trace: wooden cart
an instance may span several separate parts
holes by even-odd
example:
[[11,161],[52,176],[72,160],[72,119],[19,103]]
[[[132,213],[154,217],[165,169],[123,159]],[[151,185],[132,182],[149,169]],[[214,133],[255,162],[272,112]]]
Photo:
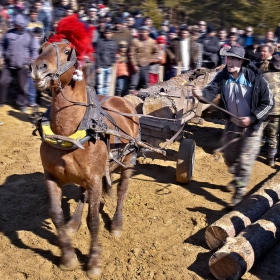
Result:
[[[192,97],[187,95],[187,90],[182,90],[179,103],[178,112],[175,119],[151,118],[148,116],[143,116],[140,118],[141,130],[141,140],[155,147],[159,147],[159,144],[171,138],[188,122],[203,124],[203,120],[201,117],[201,112],[209,106],[198,102],[194,110],[188,111],[185,105],[185,100]],[[173,140],[180,141],[179,151],[176,156],[174,153],[167,153],[166,159],[171,160],[177,160],[176,173],[176,179],[178,183],[189,183],[192,179],[195,161],[195,151],[196,145],[194,140],[189,138],[183,138],[183,131]]]

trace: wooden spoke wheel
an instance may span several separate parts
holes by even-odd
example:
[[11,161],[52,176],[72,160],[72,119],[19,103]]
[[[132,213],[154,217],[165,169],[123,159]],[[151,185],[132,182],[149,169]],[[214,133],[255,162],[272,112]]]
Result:
[[186,138],[181,141],[178,153],[177,165],[176,170],[176,179],[178,183],[182,183],[184,184],[188,183],[192,180],[193,172],[195,161],[195,149],[196,145],[194,140],[192,139],[186,139]]

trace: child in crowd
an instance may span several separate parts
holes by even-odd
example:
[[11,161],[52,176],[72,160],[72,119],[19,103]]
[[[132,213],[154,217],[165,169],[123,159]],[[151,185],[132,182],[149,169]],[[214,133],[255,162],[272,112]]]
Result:
[[128,54],[128,45],[126,41],[120,41],[118,51],[116,57],[117,57],[116,61],[117,67],[117,82],[116,95],[119,96],[123,96],[127,94],[129,77],[129,73]]
[[164,65],[166,62],[166,54],[165,50],[166,46],[166,41],[165,36],[159,36],[156,41],[158,46],[158,55],[159,63],[154,64],[150,64],[149,75],[149,84],[151,85],[155,84],[159,82],[159,75],[160,65]]

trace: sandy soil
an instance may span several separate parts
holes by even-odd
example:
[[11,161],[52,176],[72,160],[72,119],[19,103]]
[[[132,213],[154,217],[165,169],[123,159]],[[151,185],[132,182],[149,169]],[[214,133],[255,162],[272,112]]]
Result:
[[[122,237],[117,239],[108,232],[109,219],[112,217],[115,205],[115,199],[106,199],[106,203],[101,215],[100,240],[102,247],[102,257],[103,271],[101,279],[188,279],[214,279],[208,268],[208,262],[212,252],[208,249],[204,239],[204,233],[207,226],[221,217],[228,211],[224,208],[231,198],[231,194],[224,191],[227,184],[231,179],[222,160],[216,162],[211,153],[218,145],[223,125],[206,121],[203,126],[191,125],[187,128],[186,136],[194,138],[197,144],[195,170],[193,180],[189,185],[184,186],[176,184],[175,175],[176,162],[140,158],[130,182],[129,192],[124,209],[124,228]],[[81,265],[78,270],[63,272],[57,266],[60,253],[56,243],[55,230],[48,214],[48,199],[44,184],[39,152],[40,138],[32,136],[32,128],[27,115],[7,105],[0,109],[0,121],[5,122],[0,128],[1,141],[0,153],[0,280],[40,279],[44,280],[63,279],[87,279],[84,268],[87,258],[89,239],[84,212],[83,223],[73,242]],[[253,280],[257,279],[268,280],[280,279],[280,268],[279,264],[280,244],[276,245],[250,272],[245,274],[242,279]],[[255,165],[248,192],[253,192],[278,169],[272,169],[265,164],[264,157],[260,155]],[[79,193],[74,185],[70,185],[65,188],[62,203],[67,217],[74,210]],[[172,148],[177,150],[180,143],[174,143]],[[117,174],[113,176],[115,186],[118,178]]]

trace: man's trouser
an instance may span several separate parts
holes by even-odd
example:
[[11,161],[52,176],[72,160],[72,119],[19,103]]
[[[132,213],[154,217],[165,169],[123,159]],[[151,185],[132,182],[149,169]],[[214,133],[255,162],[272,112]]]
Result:
[[8,88],[13,78],[16,78],[18,82],[19,87],[19,91],[17,92],[16,101],[17,105],[21,106],[19,107],[24,107],[28,105],[27,91],[28,85],[28,69],[24,67],[19,69],[12,69],[4,67],[2,70],[0,82],[0,103],[7,103],[7,94]]
[[273,115],[269,115],[267,119],[265,130],[265,135],[267,138],[268,144],[268,148],[267,152],[268,154],[268,158],[274,158],[277,152],[278,144],[279,123],[279,116]]
[[136,89],[139,84],[140,81],[141,83],[141,88],[145,89],[148,88],[149,84],[149,65],[145,65],[147,66],[137,66],[139,67],[139,71],[134,73],[131,75],[131,79],[129,89]]
[[222,139],[222,145],[225,145],[223,156],[226,164],[229,168],[230,172],[234,175],[237,186],[244,187],[249,183],[250,178],[254,162],[260,150],[260,145],[262,134],[263,128],[262,124],[258,131],[254,131],[252,127],[243,128],[236,125],[229,120],[226,125]]
[[109,80],[111,79],[112,67],[108,68],[100,68],[100,73],[97,74],[97,94],[102,95],[108,95],[109,93],[109,85],[111,81]]

